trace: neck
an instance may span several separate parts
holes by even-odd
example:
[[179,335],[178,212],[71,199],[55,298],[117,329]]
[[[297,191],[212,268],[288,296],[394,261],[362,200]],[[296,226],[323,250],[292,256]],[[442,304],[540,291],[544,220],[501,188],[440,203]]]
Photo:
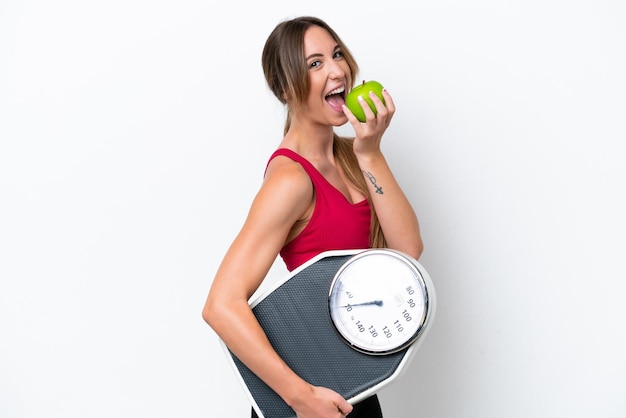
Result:
[[332,158],[334,131],[332,126],[298,122],[297,120],[292,120],[291,126],[280,145],[282,147],[288,148],[308,159]]

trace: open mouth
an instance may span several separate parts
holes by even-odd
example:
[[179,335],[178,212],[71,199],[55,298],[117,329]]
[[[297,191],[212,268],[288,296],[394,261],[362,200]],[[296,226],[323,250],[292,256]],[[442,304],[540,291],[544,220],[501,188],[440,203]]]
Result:
[[328,93],[325,98],[326,100],[332,108],[339,112],[343,112],[342,109],[343,104],[345,104],[345,87],[342,86]]

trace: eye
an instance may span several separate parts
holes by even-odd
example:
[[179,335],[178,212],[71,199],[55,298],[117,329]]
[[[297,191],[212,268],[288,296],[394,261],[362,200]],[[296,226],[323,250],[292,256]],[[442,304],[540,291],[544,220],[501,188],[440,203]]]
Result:
[[344,55],[343,51],[339,50],[338,50],[334,52],[333,57],[334,59],[339,58],[343,58],[344,56]]
[[319,60],[315,60],[309,63],[309,68],[315,68],[320,66],[321,65],[321,61]]

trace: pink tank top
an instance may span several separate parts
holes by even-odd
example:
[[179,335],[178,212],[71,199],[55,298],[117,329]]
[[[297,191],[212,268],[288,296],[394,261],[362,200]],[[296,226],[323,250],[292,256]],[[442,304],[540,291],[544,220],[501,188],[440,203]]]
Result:
[[330,250],[367,249],[370,244],[370,207],[367,199],[353,204],[349,202],[343,194],[325,179],[319,171],[307,160],[291,150],[284,148],[279,148],[273,153],[269,161],[279,155],[285,156],[299,163],[309,175],[315,191],[315,206],[310,220],[300,234],[282,248],[280,254],[284,261],[288,270],[291,271],[322,252]]

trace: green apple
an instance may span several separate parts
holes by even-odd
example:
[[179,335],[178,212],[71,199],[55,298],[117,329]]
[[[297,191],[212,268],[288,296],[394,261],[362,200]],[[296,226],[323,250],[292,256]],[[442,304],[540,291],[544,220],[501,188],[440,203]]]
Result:
[[345,99],[346,105],[359,121],[364,122],[366,120],[364,111],[358,99],[359,95],[363,97],[375,115],[377,114],[376,108],[369,95],[369,92],[374,92],[384,104],[385,102],[382,93],[383,87],[378,81],[367,81],[363,80],[362,84],[356,85],[347,95]]

